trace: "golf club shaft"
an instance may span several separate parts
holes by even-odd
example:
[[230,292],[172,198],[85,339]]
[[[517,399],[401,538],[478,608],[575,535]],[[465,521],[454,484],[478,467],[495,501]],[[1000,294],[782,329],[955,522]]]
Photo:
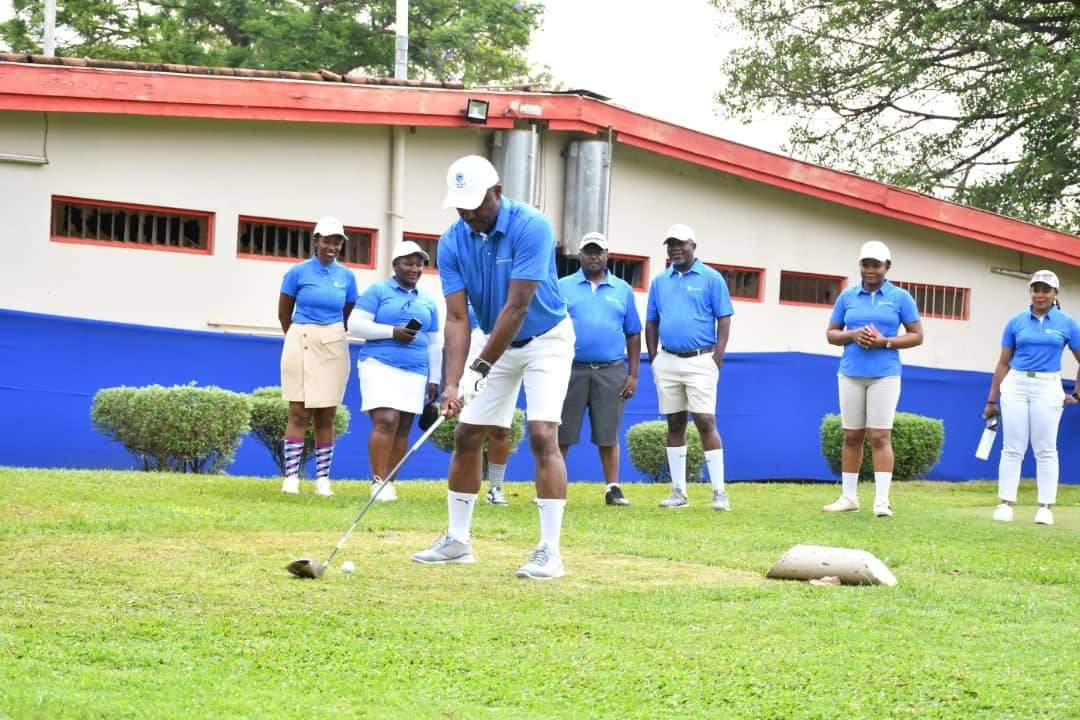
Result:
[[417,440],[408,450],[397,464],[380,483],[375,492],[358,514],[349,528],[334,547],[325,561],[324,566],[328,566],[337,552],[341,548],[365,514],[374,503],[382,491],[396,476],[403,465],[420,446],[424,444],[427,440],[446,419],[446,415],[440,415],[436,420]]

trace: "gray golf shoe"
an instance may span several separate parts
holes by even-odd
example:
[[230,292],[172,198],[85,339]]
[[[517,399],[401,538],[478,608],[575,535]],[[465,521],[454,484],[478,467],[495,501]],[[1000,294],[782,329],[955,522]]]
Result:
[[560,577],[565,575],[564,567],[559,553],[546,543],[542,543],[535,548],[530,557],[530,561],[516,571],[516,577],[540,580],[548,580]]
[[660,507],[670,509],[688,507],[689,503],[687,494],[682,490],[677,488],[673,488],[668,498],[660,502]]
[[486,499],[489,504],[503,506],[508,505],[509,503],[504,494],[501,486],[491,486],[486,494]]
[[727,492],[723,490],[714,490],[713,493],[711,506],[714,511],[731,511],[730,501]]
[[439,538],[426,550],[416,553],[411,556],[412,561],[425,564],[447,564],[452,563],[471,564],[475,562],[471,549],[471,543],[462,543],[448,533]]

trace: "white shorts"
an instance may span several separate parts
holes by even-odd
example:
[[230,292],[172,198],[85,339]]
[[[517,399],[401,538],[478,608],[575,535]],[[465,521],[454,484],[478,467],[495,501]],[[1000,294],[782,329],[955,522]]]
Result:
[[839,396],[842,425],[843,429],[892,429],[901,388],[901,379],[899,375],[876,378],[853,377],[838,375]]
[[661,349],[652,364],[652,370],[658,397],[659,412],[665,415],[688,411],[692,413],[716,415],[717,385],[719,377],[719,370],[710,352],[690,358],[683,358]]
[[384,364],[373,358],[366,358],[357,362],[362,406],[360,411],[365,412],[378,408],[389,408],[408,413],[417,414],[422,412],[427,389],[428,379],[423,375],[403,370]]
[[486,425],[510,428],[519,390],[523,381],[525,386],[527,421],[561,422],[562,410],[571,370],[574,353],[575,338],[572,320],[568,316],[557,325],[521,348],[508,348],[490,370],[487,380],[487,387],[465,406],[460,417],[461,422],[474,425]]

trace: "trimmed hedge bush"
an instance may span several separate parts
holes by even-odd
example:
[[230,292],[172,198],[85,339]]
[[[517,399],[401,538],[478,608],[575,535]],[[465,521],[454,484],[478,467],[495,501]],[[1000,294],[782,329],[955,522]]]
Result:
[[[259,387],[250,394],[251,406],[251,434],[261,445],[267,449],[280,472],[284,474],[283,438],[287,427],[289,412],[289,402],[283,399],[281,387],[276,386]],[[335,414],[334,422],[335,440],[347,433],[351,420],[351,414],[345,405],[339,405]],[[309,424],[305,436],[305,443],[301,458],[300,475],[302,476],[309,460],[313,456],[315,441],[313,424]]]
[[[651,482],[671,482],[666,451],[667,422],[662,420],[637,423],[630,427],[626,434],[626,440],[631,461],[638,470],[651,478]],[[697,428],[690,421],[686,428],[687,452],[687,482],[694,482],[703,480],[701,472],[705,461],[703,448]]]
[[[895,461],[892,479],[901,481],[916,479],[926,474],[940,459],[944,444],[944,426],[942,420],[910,413],[898,412],[895,416],[892,438],[892,443]],[[824,415],[820,432],[822,452],[833,472],[839,475],[841,471],[841,456],[843,441],[843,432],[840,416],[836,414]],[[860,470],[860,480],[873,480],[872,458],[868,435],[864,446],[862,464]]]
[[[432,435],[431,440],[434,445],[445,452],[452,453],[454,446],[454,433],[457,427],[458,417],[453,417],[445,421]],[[525,428],[525,414],[523,410],[515,408],[509,435],[510,454],[515,454],[524,436]],[[487,451],[487,443],[485,442],[484,450]]]
[[166,387],[155,385],[140,388],[126,387],[103,388],[96,393],[92,403],[91,418],[96,430],[119,442],[141,462],[144,470],[165,470],[181,472],[208,473],[222,472],[232,462],[243,435],[250,430],[251,405],[247,396],[215,387],[197,387],[193,385]]

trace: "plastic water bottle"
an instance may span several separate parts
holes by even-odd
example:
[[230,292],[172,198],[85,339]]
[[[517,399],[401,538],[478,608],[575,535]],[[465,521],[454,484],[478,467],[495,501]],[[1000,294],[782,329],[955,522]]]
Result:
[[977,459],[984,460],[988,459],[995,440],[1000,421],[1000,415],[994,415],[986,419],[985,423],[985,427],[979,442],[975,455]]

